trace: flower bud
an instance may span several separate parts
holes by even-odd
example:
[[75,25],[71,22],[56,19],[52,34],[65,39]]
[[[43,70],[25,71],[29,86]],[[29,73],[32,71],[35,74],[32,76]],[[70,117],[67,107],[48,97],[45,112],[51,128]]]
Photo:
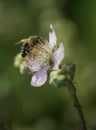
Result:
[[15,67],[19,67],[22,63],[23,61],[23,59],[20,52],[19,54],[17,54],[14,61],[14,65]]
[[63,75],[61,69],[57,69],[59,70],[53,71],[50,73],[50,78],[49,83],[52,84],[57,87],[61,87],[64,86],[65,82],[65,78],[64,73]]
[[76,68],[75,64],[69,63],[65,63],[67,64],[63,64],[61,68],[62,70],[62,71],[67,78],[68,80],[73,81],[75,73],[75,68]]

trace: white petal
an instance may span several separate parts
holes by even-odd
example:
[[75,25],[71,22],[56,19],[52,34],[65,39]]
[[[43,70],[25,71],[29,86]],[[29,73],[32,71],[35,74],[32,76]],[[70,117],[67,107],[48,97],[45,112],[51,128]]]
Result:
[[40,87],[41,86],[46,82],[47,78],[47,71],[46,70],[42,70],[42,69],[38,71],[33,75],[31,82],[31,85],[35,87]]
[[52,28],[52,32],[49,32],[49,43],[51,47],[51,48],[55,48],[53,47],[57,44],[57,40],[56,33],[51,23],[50,26],[51,30]]
[[53,65],[53,70],[57,70],[59,67],[60,62],[63,60],[64,56],[64,47],[62,43],[61,43],[59,47],[53,54],[51,57],[52,62],[53,60],[54,67]]

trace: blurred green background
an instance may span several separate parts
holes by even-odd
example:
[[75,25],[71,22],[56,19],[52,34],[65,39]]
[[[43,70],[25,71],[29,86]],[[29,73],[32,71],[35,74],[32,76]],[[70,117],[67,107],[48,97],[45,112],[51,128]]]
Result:
[[49,28],[49,24],[52,23],[56,30],[58,38],[58,42],[63,42],[65,47],[65,62],[69,62],[71,61],[76,64],[77,68],[76,67],[75,83],[79,100],[82,106],[86,121],[88,130],[96,130],[96,95],[95,97],[96,89],[96,75],[95,71],[96,65],[96,0],[0,0],[0,130],[5,130],[4,127],[7,127],[8,130],[78,130],[80,125],[77,113],[70,98],[69,94],[65,88],[56,88],[52,86],[47,85],[39,88],[34,88],[30,86],[30,81],[31,77],[27,75],[20,75],[19,70],[14,68],[13,64],[15,55],[20,51],[20,45],[16,46],[13,44],[22,39],[32,35],[38,35],[43,36],[48,38]]

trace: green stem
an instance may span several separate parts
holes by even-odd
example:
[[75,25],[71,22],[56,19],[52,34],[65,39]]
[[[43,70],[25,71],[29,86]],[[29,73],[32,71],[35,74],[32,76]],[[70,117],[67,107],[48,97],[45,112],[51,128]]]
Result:
[[73,84],[72,82],[68,82],[68,83],[67,87],[72,100],[74,104],[74,107],[77,109],[78,115],[80,119],[81,126],[81,130],[87,130],[87,129],[84,117],[81,106],[79,103],[76,93],[76,89]]

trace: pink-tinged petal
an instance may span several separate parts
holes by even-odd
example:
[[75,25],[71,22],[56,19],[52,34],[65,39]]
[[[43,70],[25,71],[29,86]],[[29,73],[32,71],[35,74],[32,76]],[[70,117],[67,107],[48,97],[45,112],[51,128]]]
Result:
[[37,63],[39,62],[33,61],[29,61],[29,62],[28,66],[30,71],[34,72],[38,71],[41,67],[41,64]]
[[31,85],[35,87],[39,87],[43,85],[47,80],[47,70],[49,69],[45,69],[43,68],[41,69],[34,74],[31,81]]
[[51,23],[50,26],[51,30],[52,28],[52,32],[49,32],[49,43],[51,47],[51,48],[55,48],[53,47],[57,44],[57,40],[56,33]]
[[59,67],[60,62],[63,60],[64,56],[64,47],[62,43],[61,43],[59,47],[53,54],[51,57],[52,62],[53,60],[54,67],[53,65],[53,70],[57,70]]

